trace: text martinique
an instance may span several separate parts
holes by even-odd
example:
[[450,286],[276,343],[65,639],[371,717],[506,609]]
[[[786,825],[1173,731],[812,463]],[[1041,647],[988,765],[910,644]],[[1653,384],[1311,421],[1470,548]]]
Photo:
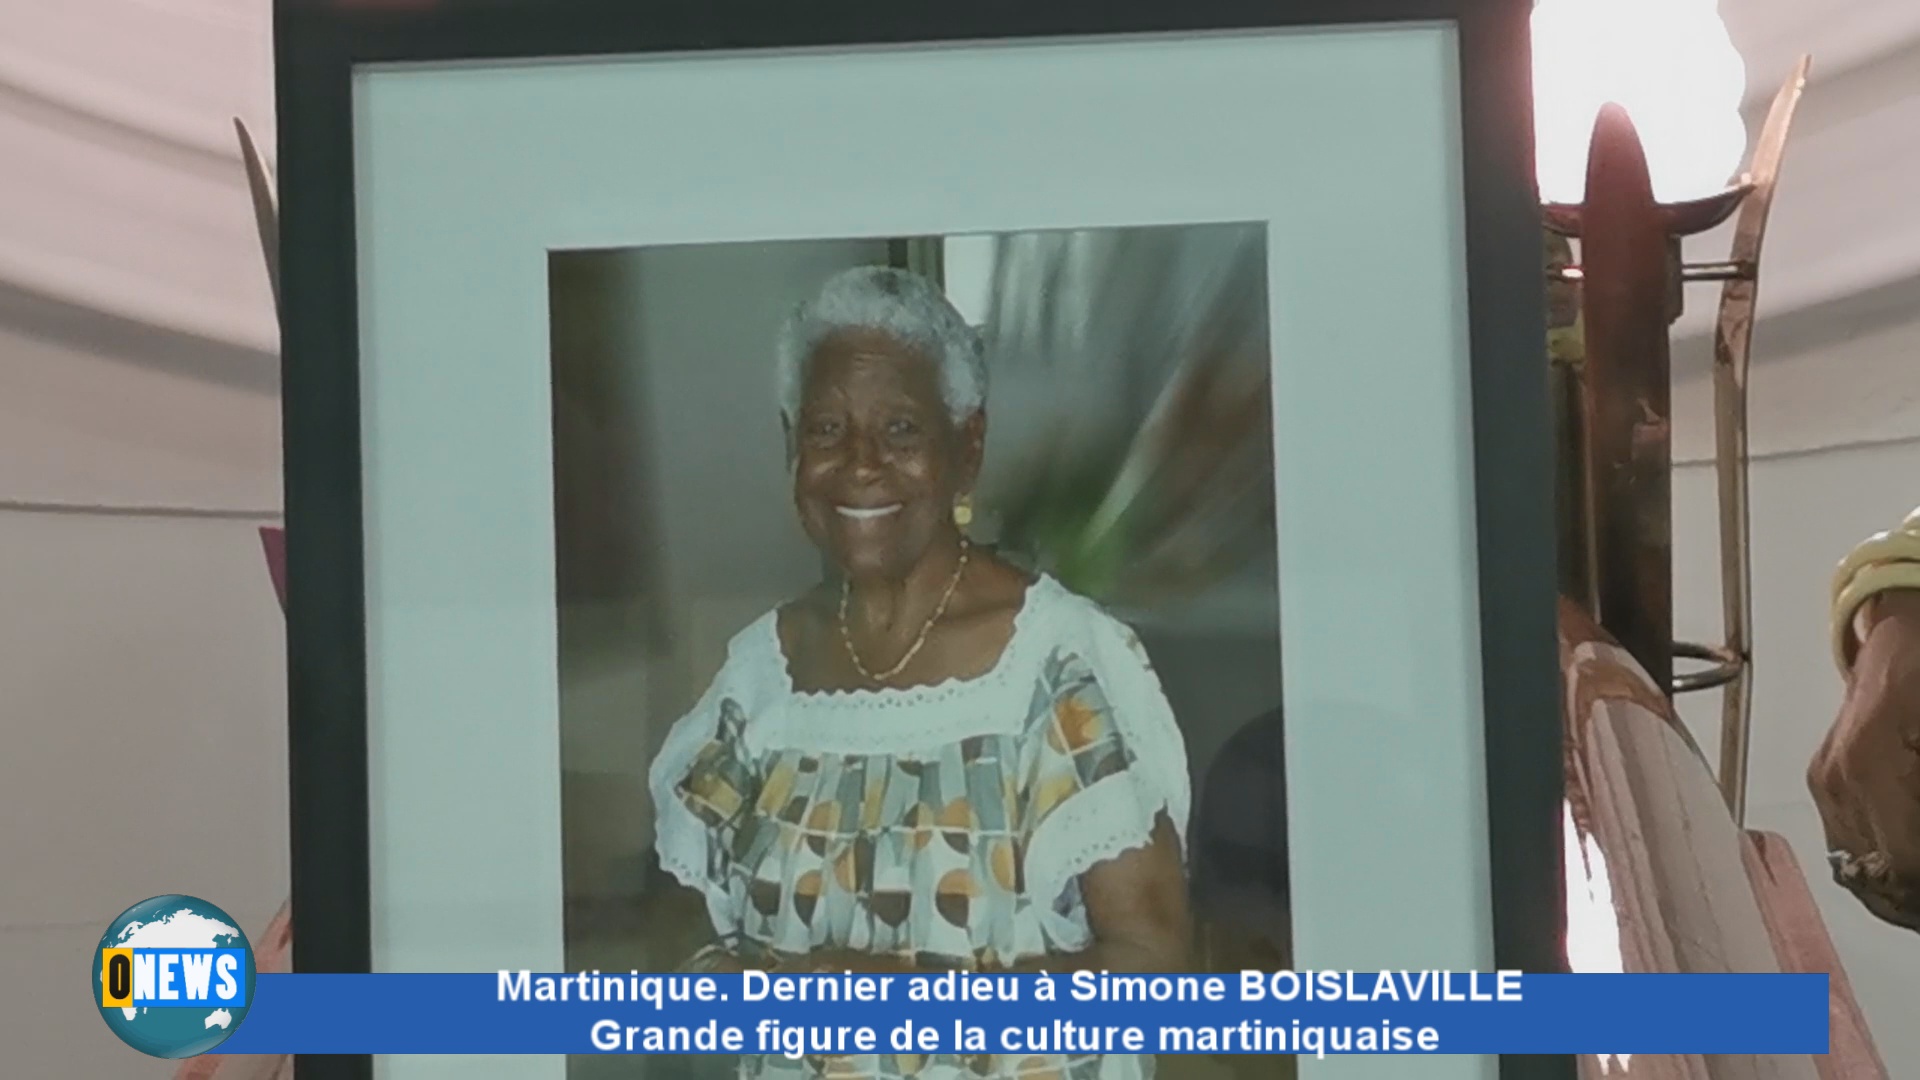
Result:
[[[1520,972],[1461,972],[1428,970],[1379,972],[1329,971],[1240,972],[1237,978],[1218,975],[1125,975],[1081,970],[1064,977],[1066,999],[1078,1002],[1248,1002],[1273,1001],[1392,1002],[1516,1002],[1522,999]],[[778,975],[749,970],[739,977],[742,1001],[817,1002],[981,1002],[1022,1000],[1022,976],[948,972],[935,975],[884,976],[843,974]],[[583,972],[566,975],[542,975],[523,970],[498,972],[498,1000],[505,1002],[637,1002],[663,1009],[668,1003],[728,1001],[729,976]],[[1032,1001],[1058,1000],[1061,992],[1054,979],[1043,975],[1031,988]]]

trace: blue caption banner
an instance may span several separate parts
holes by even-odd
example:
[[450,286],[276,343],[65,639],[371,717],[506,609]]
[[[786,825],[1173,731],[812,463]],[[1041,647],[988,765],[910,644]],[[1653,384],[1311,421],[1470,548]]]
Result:
[[1829,1044],[1828,980],[1826,975],[1539,975],[1418,972],[1324,972],[1159,976],[1109,974],[816,976],[592,974],[511,974],[260,975],[250,1013],[219,1053],[538,1055],[612,1053],[852,1054],[873,1053],[1279,1053],[1324,1056],[1360,1053],[1528,1054],[1825,1054]]

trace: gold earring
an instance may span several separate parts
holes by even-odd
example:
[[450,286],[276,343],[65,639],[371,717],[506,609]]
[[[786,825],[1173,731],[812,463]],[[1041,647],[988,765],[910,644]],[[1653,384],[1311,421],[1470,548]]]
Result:
[[973,510],[970,496],[962,496],[955,504],[953,510],[953,519],[956,526],[962,529],[968,528],[973,519]]

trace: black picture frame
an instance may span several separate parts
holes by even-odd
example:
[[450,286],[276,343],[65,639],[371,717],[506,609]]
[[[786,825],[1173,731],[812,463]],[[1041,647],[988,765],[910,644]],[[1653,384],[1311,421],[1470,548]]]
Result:
[[[1556,584],[1551,435],[1539,207],[1533,171],[1529,22],[1531,0],[1183,0],[1179,3],[1052,0],[929,5],[860,0],[657,0],[644,4],[589,0],[520,3],[489,0],[275,0],[281,246],[293,947],[298,972],[371,971],[366,651],[351,80],[356,69],[375,63],[482,60],[1255,30],[1315,26],[1452,23],[1459,41],[1474,452],[1494,944],[1498,967],[1533,972],[1564,971],[1561,714],[1554,619]],[[371,1057],[300,1057],[298,1080],[371,1080]],[[1572,1080],[1572,1057],[1508,1056],[1500,1062],[1503,1080]]]

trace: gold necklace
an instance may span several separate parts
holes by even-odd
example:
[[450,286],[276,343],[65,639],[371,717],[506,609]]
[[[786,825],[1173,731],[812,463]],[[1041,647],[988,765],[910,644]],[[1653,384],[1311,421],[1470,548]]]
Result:
[[941,599],[913,642],[896,664],[881,673],[870,672],[859,656],[850,632],[848,613],[850,597],[850,582],[844,580],[838,618],[841,636],[849,658],[860,675],[875,685],[882,685],[905,669],[924,646],[933,628],[944,615],[953,597],[967,566],[970,546],[966,538],[962,537],[957,565]]

